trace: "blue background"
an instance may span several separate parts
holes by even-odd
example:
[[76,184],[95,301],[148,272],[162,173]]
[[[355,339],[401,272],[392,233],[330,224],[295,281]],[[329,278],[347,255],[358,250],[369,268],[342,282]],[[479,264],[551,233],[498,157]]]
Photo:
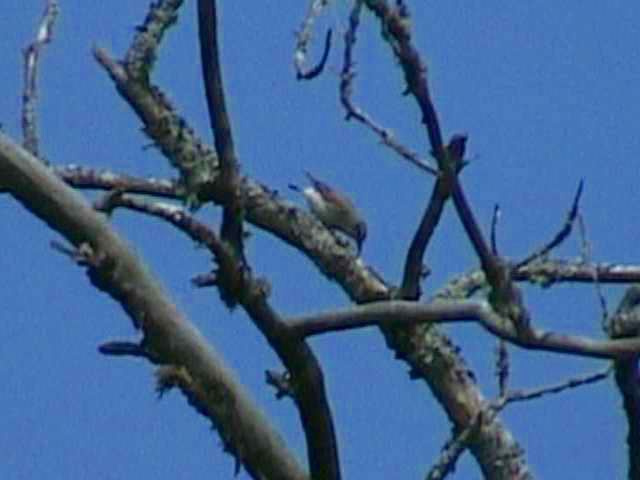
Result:
[[[640,4],[622,1],[525,2],[461,0],[445,2],[410,1],[416,42],[428,63],[432,92],[446,137],[457,132],[469,133],[468,156],[472,160],[462,179],[477,218],[488,227],[495,202],[503,207],[498,240],[502,254],[518,259],[551,237],[561,225],[580,178],[586,181],[582,207],[594,261],[639,262],[638,161],[640,154]],[[57,236],[7,196],[0,197],[0,304],[0,378],[0,478],[227,478],[233,475],[233,460],[222,454],[219,439],[176,392],[157,402],[151,368],[143,361],[101,357],[95,347],[108,339],[136,337],[120,307],[90,286],[83,271],[48,246]],[[221,22],[224,75],[243,172],[297,200],[286,184],[301,181],[305,168],[350,193],[370,223],[363,258],[393,283],[400,279],[405,253],[434,181],[394,155],[360,125],[344,122],[337,91],[342,45],[336,42],[326,72],[312,83],[296,83],[292,67],[294,34],[307,8],[306,2],[284,0],[277,2],[224,2]],[[140,131],[140,124],[92,57],[91,46],[99,44],[122,56],[149,2],[84,2],[64,1],[53,44],[46,48],[41,66],[39,107],[42,151],[53,164],[79,164],[141,175],[172,176],[173,172]],[[337,426],[344,478],[423,478],[449,434],[449,425],[425,385],[409,381],[406,365],[395,360],[375,328],[314,339],[312,343],[324,367]],[[210,268],[210,257],[168,226],[132,213],[117,212],[113,224],[136,247],[171,292],[178,305],[224,355],[304,463],[304,439],[290,400],[277,401],[264,382],[264,370],[280,364],[242,311],[227,313],[214,291],[192,289],[189,278]],[[535,475],[551,479],[569,466],[574,479],[622,478],[626,472],[625,421],[612,379],[579,390],[509,407],[502,417],[524,448]],[[355,101],[412,148],[425,154],[429,147],[413,99],[401,96],[403,79],[372,15],[365,14],[359,36]],[[256,272],[272,280],[274,306],[287,316],[347,306],[347,297],[296,251],[251,226],[248,256]],[[188,2],[162,48],[154,78],[204,139],[210,139],[196,40],[195,2]],[[0,120],[6,133],[20,139],[22,50],[33,37],[45,2],[5,0],[0,18]],[[535,324],[558,331],[600,336],[600,309],[593,285],[525,289]],[[426,256],[433,273],[424,286],[429,292],[478,263],[450,207]],[[536,387],[604,367],[605,362],[512,349],[512,388]],[[495,396],[494,340],[475,324],[446,326],[472,368],[485,395]],[[317,56],[327,26],[344,33],[347,5],[337,1],[319,22],[312,62]],[[467,453],[458,465],[457,478],[481,478],[475,463]],[[577,259],[581,244],[575,235],[557,253]],[[623,288],[605,287],[610,310],[614,310]],[[220,213],[207,206],[199,215],[217,225]]]

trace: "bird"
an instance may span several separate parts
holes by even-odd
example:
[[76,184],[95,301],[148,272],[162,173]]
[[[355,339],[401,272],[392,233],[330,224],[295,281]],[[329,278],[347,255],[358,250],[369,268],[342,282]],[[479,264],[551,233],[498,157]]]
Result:
[[348,197],[317,178],[308,172],[304,172],[312,185],[303,189],[292,183],[288,187],[304,195],[312,213],[328,228],[332,230],[337,230],[345,234],[356,242],[358,256],[360,255],[363,244],[367,236],[367,225],[362,216]]

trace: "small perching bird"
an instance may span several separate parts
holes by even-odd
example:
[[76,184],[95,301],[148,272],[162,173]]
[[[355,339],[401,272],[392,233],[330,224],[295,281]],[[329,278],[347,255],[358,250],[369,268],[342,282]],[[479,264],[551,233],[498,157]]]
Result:
[[367,235],[367,225],[363,218],[349,198],[313,176],[310,172],[305,172],[312,185],[303,189],[290,183],[290,188],[303,194],[312,212],[327,228],[340,231],[355,240],[357,247],[357,253],[360,254],[363,243]]

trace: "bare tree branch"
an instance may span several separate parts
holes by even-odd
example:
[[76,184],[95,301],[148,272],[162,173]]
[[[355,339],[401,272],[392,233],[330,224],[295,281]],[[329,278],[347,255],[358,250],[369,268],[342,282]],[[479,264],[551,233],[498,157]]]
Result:
[[363,0],[366,5],[379,19],[382,26],[382,35],[392,49],[404,73],[408,92],[413,95],[422,113],[422,123],[425,125],[433,154],[437,160],[441,169],[445,154],[441,131],[436,111],[432,102],[426,78],[426,67],[423,63],[417,50],[411,42],[411,33],[406,5],[400,5],[395,8],[390,6],[386,0]]
[[176,24],[178,17],[178,12],[185,0],[159,0],[150,5],[149,10],[143,24],[137,27],[137,31],[124,58],[123,67],[132,81],[149,86],[149,78],[158,57],[158,51],[166,34],[171,27]]
[[521,390],[511,390],[504,393],[498,401],[499,407],[501,409],[508,404],[515,402],[534,400],[548,395],[561,393],[567,390],[576,388],[598,382],[607,378],[611,375],[612,369],[610,366],[594,373],[573,377],[561,382],[551,385],[531,389]]
[[363,1],[359,0],[354,3],[349,19],[349,27],[344,35],[345,45],[343,59],[343,66],[340,78],[340,100],[346,112],[346,120],[355,119],[373,131],[380,139],[383,144],[389,147],[398,154],[420,169],[435,176],[439,173],[425,160],[419,158],[417,154],[397,141],[390,130],[376,123],[366,112],[356,105],[353,99],[353,81],[356,75],[354,68],[353,51],[356,41],[359,22]]
[[[640,372],[638,366],[639,356],[629,358],[618,361],[614,363],[616,384],[622,397],[624,411],[626,415],[628,424],[627,445],[629,463],[628,472],[628,479],[640,478]],[[628,288],[608,326],[609,334],[612,338],[640,338],[640,285],[636,284]]]
[[320,60],[317,65],[307,71],[297,70],[297,80],[311,80],[321,74],[324,69],[330,53],[332,41],[332,30],[328,28],[325,38],[325,42],[322,56]]
[[446,443],[437,461],[430,469],[426,479],[431,480],[443,479],[454,471],[457,461],[467,448],[469,442],[478,432],[478,428],[481,424],[482,416],[494,417],[511,402],[524,401],[536,399],[546,395],[560,393],[564,391],[593,383],[606,379],[611,373],[611,366],[605,369],[591,374],[571,378],[558,384],[527,390],[510,391],[500,395],[499,399],[491,403],[489,410],[480,414],[468,427],[461,431],[454,433],[453,437]]
[[422,293],[420,285],[423,269],[423,261],[426,249],[444,212],[444,208],[449,197],[449,191],[447,183],[441,178],[438,178],[434,187],[426,209],[421,219],[421,221],[410,245],[405,262],[402,284],[398,296],[401,298],[409,300],[416,300],[420,298]]
[[310,467],[312,477],[330,480],[340,478],[340,473],[337,444],[331,411],[329,406],[321,367],[313,352],[304,339],[288,326],[268,303],[267,298],[270,292],[270,288],[264,279],[254,278],[248,269],[242,268],[236,255],[230,249],[227,243],[218,238],[214,231],[194,218],[182,209],[171,205],[147,202],[128,195],[111,195],[107,208],[124,207],[155,216],[167,221],[178,228],[193,240],[207,247],[214,256],[219,267],[217,287],[229,289],[225,284],[230,276],[224,271],[243,272],[240,285],[233,286],[233,293],[238,295],[237,299],[276,352],[291,375],[291,381],[294,386],[294,399],[298,407],[307,442]]
[[183,193],[188,205],[195,206],[208,199],[203,197],[202,191],[203,185],[213,183],[218,176],[219,162],[214,150],[196,136],[193,130],[178,113],[165,94],[156,86],[150,83],[149,75],[154,63],[160,43],[169,27],[176,22],[178,9],[184,0],[161,0],[152,4],[144,24],[139,28],[125,57],[124,62],[117,62],[104,49],[94,48],[94,55],[99,64],[106,70],[121,95],[129,104],[144,124],[144,131],[170,162],[172,166],[179,170]]
[[243,463],[254,478],[276,478],[305,479],[306,475],[272,427],[213,349],[178,310],[141,262],[111,228],[102,216],[91,208],[84,199],[61,181],[31,155],[0,132],[0,176],[11,194],[29,210],[77,247],[93,257],[88,273],[93,284],[120,303],[135,325],[143,331],[145,345],[165,364],[184,367],[201,389],[221,394],[208,407],[214,414],[210,419],[225,439],[232,439],[234,456]]
[[563,226],[554,237],[551,241],[516,264],[514,268],[518,269],[527,265],[539,259],[546,257],[550,252],[564,241],[571,233],[579,211],[579,204],[583,190],[584,182],[585,181],[581,180],[574,198],[574,201]]
[[296,45],[294,53],[294,67],[296,71],[296,78],[299,80],[309,80],[314,78],[322,72],[327,61],[331,45],[331,39],[332,33],[329,29],[325,38],[325,44],[322,57],[319,63],[314,67],[308,70],[305,67],[307,55],[313,34],[313,26],[317,17],[321,14],[323,9],[328,6],[330,0],[311,0],[308,11],[299,29],[296,33]]
[[430,469],[425,480],[441,480],[445,478],[450,474],[454,472],[455,466],[460,457],[467,449],[467,444],[471,437],[477,430],[481,424],[479,415],[467,428],[462,431],[455,433],[451,439],[446,442],[439,457],[434,465]]
[[377,302],[342,310],[337,310],[321,314],[292,319],[288,321],[289,326],[300,336],[309,336],[332,332],[375,326],[400,328],[425,323],[478,322],[491,333],[514,344],[527,349],[542,350],[595,358],[624,358],[640,353],[640,338],[628,338],[612,340],[596,340],[585,337],[561,334],[533,328],[523,332],[514,327],[509,320],[502,317],[494,312],[487,302],[466,302],[422,304],[410,301],[385,301]]
[[[245,176],[242,186],[242,195],[247,199],[246,210],[247,221],[276,236],[313,257],[320,253],[315,249],[308,250],[304,245],[312,245],[319,234],[316,230],[309,231],[306,226],[314,221],[305,211],[279,197],[277,193]],[[625,284],[640,282],[640,265],[630,265],[610,263],[595,263],[587,266],[584,262],[556,259],[546,259],[515,269],[512,274],[515,281],[532,283],[547,288],[556,283],[594,283],[594,271],[601,283],[610,284]],[[182,199],[182,186],[176,181],[157,178],[142,178],[109,171],[71,165],[54,167],[53,171],[67,183],[79,189],[106,190],[116,189],[126,193],[135,193],[164,198]],[[450,281],[437,295],[449,299],[463,299],[471,296],[478,290],[487,286],[482,270],[475,270]],[[350,272],[363,281],[371,277],[371,270],[360,262],[359,267]],[[221,195],[217,190],[215,184],[205,185],[210,199],[218,202]],[[320,261],[318,266],[323,267],[335,259],[328,255],[325,261]],[[336,249],[332,254],[336,253],[340,247],[336,243]],[[319,229],[324,228],[316,222]]]
[[[486,409],[485,401],[465,363],[449,339],[432,326],[419,325],[403,329],[388,326],[382,329],[388,345],[396,351],[397,357],[406,361],[411,366],[412,376],[424,379],[458,431],[462,431],[469,427],[473,419],[480,419],[479,432],[468,444],[486,478],[522,479],[531,478],[531,474],[524,458],[524,452],[496,415],[483,415]],[[431,101],[425,75],[426,70],[417,51],[412,44],[406,5],[399,1],[394,9],[384,0],[366,0],[365,4],[380,20],[382,27],[382,35],[390,45],[403,70],[408,91],[415,97],[422,114],[422,122],[426,127],[432,152],[438,163],[440,174],[430,201],[411,246],[405,266],[405,273],[401,290],[392,296],[404,298],[418,298],[420,294],[417,281],[422,270],[422,259],[427,245],[451,190],[451,184],[463,166],[464,142],[467,137],[459,136],[452,138],[449,148],[445,150],[436,111]],[[412,273],[407,274],[408,267],[412,268]]]
[[244,206],[239,186],[239,166],[233,138],[231,122],[227,110],[220,60],[219,56],[217,6],[216,0],[198,0],[198,25],[200,50],[202,70],[210,122],[213,133],[216,152],[220,162],[221,170],[219,180],[221,182],[224,194],[223,204],[223,219],[221,227],[221,234],[222,240],[229,243],[238,258],[244,262],[243,227]]
[[[431,326],[415,325],[397,330],[395,322],[391,325],[381,325],[391,347],[395,349],[399,357],[410,364],[415,377],[427,378],[436,398],[444,405],[456,429],[470,427],[470,418],[481,419],[478,434],[469,443],[485,474],[494,478],[513,478],[514,472],[522,478],[529,474],[520,448],[494,414],[483,417],[484,408],[482,398],[454,345]],[[330,244],[326,248],[318,239],[324,231],[297,209],[277,198],[278,193],[247,179],[240,179],[237,190],[254,196],[246,199],[247,215],[254,215],[255,224],[268,229],[309,255],[325,274],[339,281],[349,296],[359,302],[390,298],[395,295],[382,279],[359,260],[349,260]],[[382,2],[375,2],[389,9],[394,18],[385,20],[383,34],[393,49],[403,68],[411,92],[410,79],[415,80],[415,65],[411,65],[412,48],[409,30],[406,26],[407,14],[402,1],[397,1],[395,9]],[[447,164],[441,195],[443,206],[452,188],[452,181],[462,166],[462,154],[456,154],[454,141],[444,148],[440,137],[440,149],[433,146],[433,124],[441,133],[426,89],[428,103],[434,114],[429,125],[423,109],[423,120],[426,124],[434,154],[441,164]],[[141,117],[163,121],[178,118],[164,97],[158,90],[139,81],[137,85],[128,85],[133,103],[140,107],[146,98],[150,98]],[[516,272],[509,272],[508,262],[496,262],[497,279],[490,279],[495,291],[508,290],[502,301],[508,314],[510,308],[523,309],[510,317],[521,318],[524,309],[520,296],[513,293],[512,281],[516,280]],[[211,176],[200,177],[196,183],[185,182],[198,188],[186,190],[198,200],[218,198],[221,203],[225,203],[224,183],[215,182],[217,159],[209,165]],[[183,122],[162,141],[157,142],[170,158],[183,155],[169,150],[170,143],[180,141],[180,135],[171,136],[174,132],[185,133],[195,139]],[[527,341],[541,331],[530,329],[519,329],[501,319],[495,328],[514,330],[512,334]],[[482,449],[492,441],[504,447],[498,453],[498,459],[483,454]],[[149,191],[166,192],[167,197],[171,196],[168,190],[152,185],[136,185],[141,191],[149,186]],[[271,316],[267,303],[256,305],[257,313],[266,314],[267,320]],[[421,273],[424,251],[423,247],[418,262],[413,263]],[[110,72],[116,72],[118,65],[114,62],[108,67]],[[531,270],[526,270],[523,277],[528,280],[534,278],[528,275]],[[155,104],[161,106],[157,112],[150,112]],[[423,91],[417,98],[422,108]],[[420,296],[419,290],[413,287],[416,298]],[[488,256],[485,266],[495,259]],[[166,5],[182,2],[159,2]],[[199,150],[194,157],[202,159]],[[160,129],[160,122],[152,127]],[[136,88],[143,92],[137,96]],[[150,65],[145,59],[142,65]],[[182,377],[177,376],[176,385]],[[196,390],[187,388],[187,393]],[[481,233],[478,238],[483,240]]]
[[143,178],[101,169],[100,170],[74,165],[53,167],[53,172],[70,185],[80,189],[105,190],[117,190],[126,193],[134,193],[178,200],[183,198],[183,190],[178,181],[151,177]]
[[46,6],[41,20],[35,40],[27,46],[24,52],[24,87],[22,99],[23,103],[22,110],[22,119],[23,141],[24,148],[36,157],[40,158],[36,106],[38,95],[37,83],[38,79],[38,69],[41,51],[44,49],[45,45],[51,42],[53,37],[53,30],[59,11],[59,6],[57,0],[47,0]]

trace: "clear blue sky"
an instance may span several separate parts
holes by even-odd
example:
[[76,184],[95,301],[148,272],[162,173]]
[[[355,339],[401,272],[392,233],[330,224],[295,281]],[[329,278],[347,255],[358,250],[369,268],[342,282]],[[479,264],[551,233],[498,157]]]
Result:
[[[634,2],[567,1],[562,3],[457,1],[441,2],[410,1],[417,43],[428,61],[432,91],[445,133],[468,132],[470,164],[462,178],[479,220],[488,226],[495,202],[503,208],[498,240],[503,254],[518,258],[549,238],[560,226],[580,178],[587,182],[582,206],[595,261],[639,262],[638,163],[640,156],[640,6]],[[1,321],[0,478],[50,478],[230,478],[234,465],[206,424],[176,392],[157,402],[151,368],[143,361],[103,358],[95,348],[107,339],[136,337],[120,307],[91,287],[82,271],[48,246],[57,236],[6,196],[0,197],[0,282]],[[337,95],[340,46],[335,47],[324,75],[312,83],[296,83],[292,68],[293,34],[306,10],[306,2],[287,0],[276,2],[224,2],[222,24],[224,71],[243,172],[289,195],[285,185],[301,180],[305,168],[350,192],[370,223],[363,258],[393,283],[400,277],[405,252],[429,195],[433,181],[385,149],[361,126],[344,122]],[[90,56],[92,44],[122,55],[149,2],[85,2],[63,1],[54,44],[46,49],[41,69],[41,149],[53,164],[74,163],[143,175],[172,176],[165,159],[146,145],[139,123]],[[345,478],[423,478],[448,436],[449,425],[425,386],[408,380],[407,366],[395,360],[376,330],[327,336],[311,342],[323,363],[337,427]],[[241,310],[231,314],[221,308],[217,293],[192,289],[188,279],[210,268],[209,256],[164,224],[120,211],[113,222],[152,266],[183,310],[214,343],[303,460],[304,443],[292,403],[274,400],[272,390],[264,384],[264,370],[280,366]],[[509,408],[503,417],[526,451],[533,470],[540,478],[551,478],[571,466],[573,479],[622,478],[626,469],[624,417],[612,380],[582,389]],[[412,99],[401,96],[402,78],[386,46],[379,40],[377,23],[367,15],[357,48],[356,100],[410,147],[426,153],[426,140]],[[285,314],[307,313],[347,305],[345,294],[328,282],[297,252],[254,228],[248,254],[256,272],[272,280],[274,305]],[[162,50],[155,79],[203,137],[210,140],[197,53],[194,2],[188,2]],[[18,138],[23,48],[32,39],[44,1],[5,0],[0,17],[0,121],[5,132]],[[535,324],[560,331],[599,335],[600,312],[594,288],[562,286],[548,291],[526,289]],[[535,387],[606,366],[601,362],[513,349],[512,387]],[[425,287],[428,291],[478,263],[454,215],[449,211],[426,257],[433,272]],[[496,394],[493,367],[495,342],[475,325],[447,326],[488,397]],[[339,30],[344,28],[344,1],[319,24]],[[481,478],[475,463],[466,454],[454,478]],[[574,237],[559,251],[569,259],[578,256],[579,243]],[[623,289],[605,288],[612,310]],[[219,218],[206,207],[201,218]]]

